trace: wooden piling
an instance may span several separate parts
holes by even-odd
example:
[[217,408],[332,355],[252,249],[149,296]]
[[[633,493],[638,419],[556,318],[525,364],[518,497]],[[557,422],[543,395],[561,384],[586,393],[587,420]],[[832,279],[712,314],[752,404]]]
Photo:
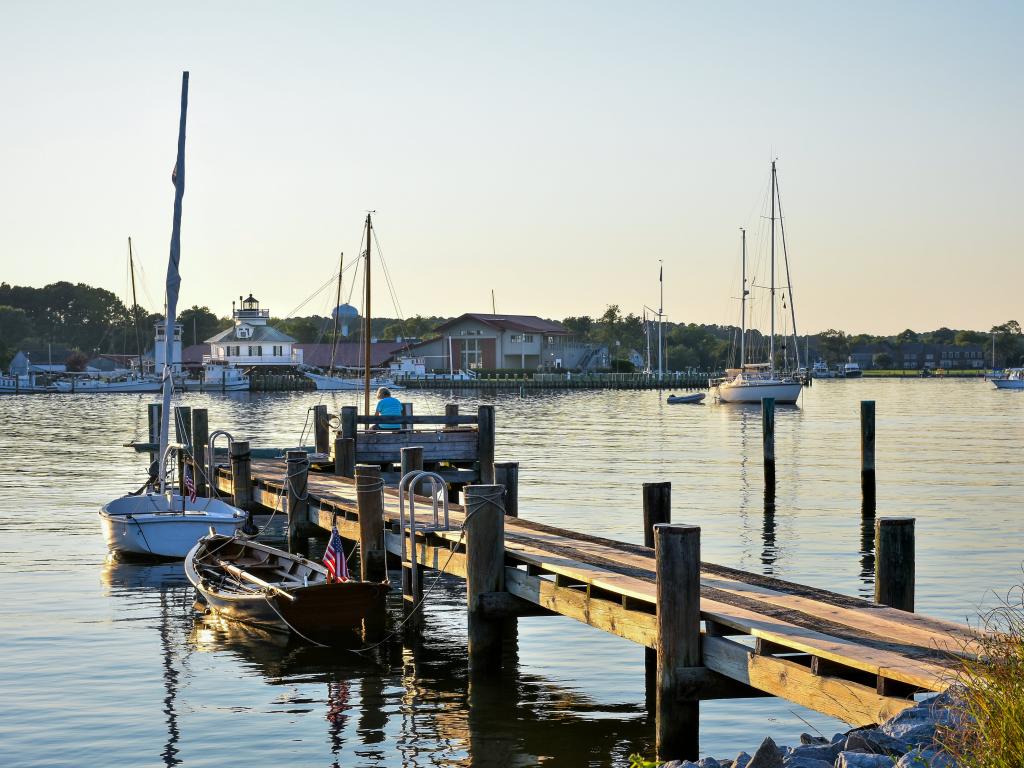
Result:
[[468,653],[471,674],[500,666],[502,623],[500,619],[486,617],[481,607],[481,594],[504,591],[504,511],[501,503],[503,487],[492,484],[468,485],[465,489],[467,515],[464,524],[466,536],[466,570],[468,621]]
[[909,612],[914,612],[915,572],[915,561],[914,518],[904,517],[885,517],[876,519],[875,528],[875,601],[886,606]]
[[357,427],[356,421],[358,410],[356,406],[343,406],[341,410],[341,428],[342,436],[349,438],[356,439]]
[[762,408],[763,455],[766,484],[774,485],[775,477],[775,398],[763,398],[761,402]]
[[326,404],[320,404],[313,407],[314,437],[315,453],[328,455],[330,447],[329,428],[328,409]]
[[495,462],[495,483],[504,487],[504,512],[507,517],[518,517],[518,490],[519,462]]
[[449,403],[445,405],[445,416],[455,416],[459,415],[459,405],[455,403]]
[[[645,547],[655,548],[654,526],[671,523],[671,482],[649,482],[643,484],[643,537]],[[657,649],[644,647],[645,665],[645,690],[648,711],[654,712],[657,699]]]
[[380,466],[359,464],[355,468],[355,476],[359,522],[361,579],[369,581],[383,581],[386,576],[384,537],[383,486]]
[[700,528],[696,526],[658,524],[654,528],[657,586],[657,681],[656,752],[659,760],[694,760],[698,759],[699,704],[697,700],[684,700],[679,695],[692,669],[702,667],[700,640]]
[[[148,424],[148,441],[152,444],[159,446],[160,442],[160,433],[162,413],[162,403],[150,403],[147,408]],[[158,463],[160,459],[158,448],[149,451],[150,463],[150,475],[154,476],[159,473]]]
[[[182,446],[191,446],[191,408],[187,406],[174,406],[173,414],[176,442]],[[177,480],[179,489],[183,494],[185,464],[186,466],[185,450],[179,449],[177,453]]]
[[244,441],[235,441],[230,444],[230,464],[232,480],[233,505],[247,511],[253,507],[253,495],[251,477],[251,463],[250,442]]
[[193,476],[198,496],[208,496],[208,485],[206,477],[206,461],[209,439],[208,416],[208,410],[204,408],[194,408],[191,413],[192,454],[193,458]]
[[339,432],[335,439],[335,474],[343,477],[354,478],[355,474],[355,440],[350,437],[343,437]]
[[[414,404],[411,402],[402,402],[403,414],[404,417],[412,417],[414,414]],[[402,429],[414,429],[414,425],[411,423],[402,422]]]
[[[418,589],[414,589],[411,568],[411,564],[402,563],[401,581],[404,605],[407,613],[413,609],[422,597],[422,582],[423,571],[421,567],[417,583]],[[408,446],[400,449],[400,473],[402,477],[410,472],[423,469],[423,446]],[[408,493],[413,494],[419,493],[422,487],[420,483],[414,483],[407,487]],[[415,538],[410,536],[410,545],[415,547]],[[409,621],[416,621],[415,617]]]
[[862,490],[865,500],[874,500],[875,493],[875,401],[865,401],[860,402],[861,452],[862,465],[861,474]]
[[484,485],[494,484],[494,458],[496,433],[495,416],[495,407],[491,405],[480,405],[478,409],[478,442],[479,484]]
[[309,463],[307,453],[302,450],[290,450],[285,453],[288,478],[287,486],[288,537],[289,551],[296,551],[296,546],[302,537],[306,534],[309,523],[308,516],[307,488]]

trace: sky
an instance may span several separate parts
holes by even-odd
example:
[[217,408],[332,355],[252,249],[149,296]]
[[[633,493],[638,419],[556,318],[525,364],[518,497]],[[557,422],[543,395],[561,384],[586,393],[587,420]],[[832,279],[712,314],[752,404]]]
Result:
[[0,9],[0,282],[39,286],[58,280],[90,283],[127,297],[127,239],[130,235],[145,278],[141,304],[160,310],[170,234],[181,70],[191,71],[179,308],[202,304],[223,315],[239,295],[253,293],[276,316],[328,311],[330,290],[304,302],[359,250],[365,211],[371,209],[399,306],[376,281],[374,315],[447,315],[490,311],[492,289],[498,312],[546,316],[600,315],[609,303],[636,314],[659,303],[659,262],[664,264],[664,313],[673,322],[738,323],[741,227],[746,227],[755,285],[767,284],[764,210],[771,160],[777,159],[796,321],[801,333],[833,328],[876,334],[947,327],[983,329],[1024,315],[1020,300],[1024,269],[1019,229],[1024,125],[1024,3],[593,2],[436,3],[262,2],[88,3],[6,0]]

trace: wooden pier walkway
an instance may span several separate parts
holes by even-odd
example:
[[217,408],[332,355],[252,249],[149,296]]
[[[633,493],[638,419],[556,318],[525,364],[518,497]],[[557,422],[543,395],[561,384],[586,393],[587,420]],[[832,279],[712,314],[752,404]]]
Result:
[[[700,576],[701,655],[704,669],[691,675],[689,695],[702,699],[772,694],[857,725],[876,723],[913,704],[907,697],[885,694],[885,689],[943,691],[958,673],[957,656],[972,649],[977,638],[967,627],[831,592],[702,562]],[[513,518],[504,518],[504,585],[510,599],[489,596],[484,609],[492,615],[526,615],[540,610],[564,615],[653,649],[658,647],[656,564],[652,549]],[[335,519],[342,538],[360,541],[358,495],[355,480],[314,471],[308,473],[306,506],[309,522],[328,531]],[[467,510],[454,503],[450,507],[451,530],[417,533],[418,564],[466,578],[466,548],[460,531]],[[287,513],[286,466],[282,460],[251,460],[252,499],[264,509]],[[402,551],[397,490],[387,487],[383,493],[386,550],[397,557]],[[229,467],[218,467],[217,487],[228,494],[233,491]],[[429,498],[417,496],[419,509],[429,508]]]

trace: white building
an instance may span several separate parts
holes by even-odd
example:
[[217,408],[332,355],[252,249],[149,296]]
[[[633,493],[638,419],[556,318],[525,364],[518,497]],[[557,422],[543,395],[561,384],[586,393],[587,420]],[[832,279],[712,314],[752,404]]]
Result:
[[[154,350],[155,372],[159,375],[163,370],[166,358],[166,319],[155,322],[155,339]],[[180,374],[182,370],[182,325],[175,322],[171,365],[173,373]]]
[[302,364],[303,351],[297,348],[295,339],[268,325],[270,314],[269,309],[260,309],[258,301],[251,294],[245,299],[240,299],[240,308],[233,308],[234,326],[206,340],[210,345],[210,354],[204,362],[211,359],[243,367],[268,366],[296,366]]

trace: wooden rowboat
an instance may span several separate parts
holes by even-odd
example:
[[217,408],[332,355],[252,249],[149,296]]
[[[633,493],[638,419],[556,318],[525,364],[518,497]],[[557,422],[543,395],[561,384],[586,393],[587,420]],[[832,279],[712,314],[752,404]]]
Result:
[[364,618],[383,615],[388,584],[353,580],[335,583],[329,582],[326,568],[320,564],[261,543],[243,538],[211,534],[199,540],[185,559],[185,574],[202,596],[211,610],[228,619],[292,633],[317,643],[333,645],[351,643]]
[[669,404],[699,403],[705,399],[705,393],[695,393],[688,395],[681,396],[671,395],[667,397],[667,402]]

